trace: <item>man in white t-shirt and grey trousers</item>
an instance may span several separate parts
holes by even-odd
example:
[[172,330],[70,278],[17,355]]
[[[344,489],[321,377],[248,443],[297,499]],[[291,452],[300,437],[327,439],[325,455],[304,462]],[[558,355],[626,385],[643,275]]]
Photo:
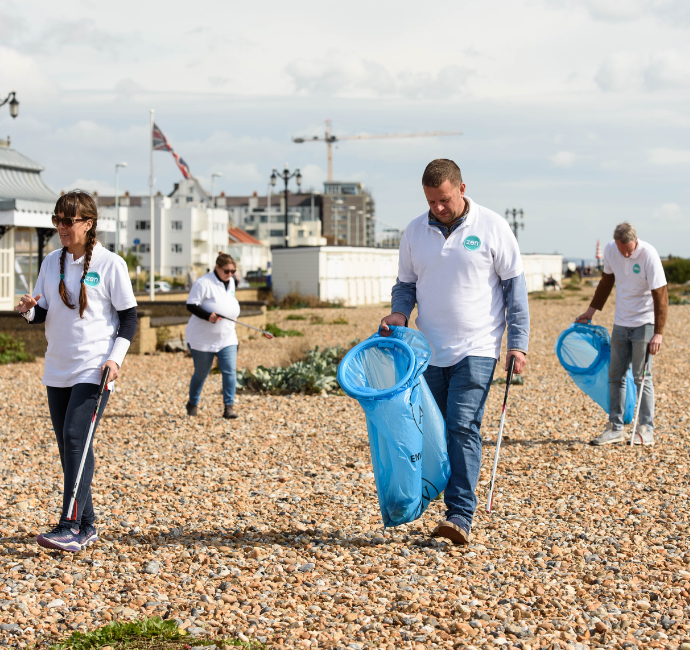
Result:
[[[651,356],[660,352],[668,310],[667,282],[659,255],[654,247],[638,238],[635,229],[631,224],[624,222],[615,227],[613,240],[605,246],[603,275],[588,310],[577,318],[577,322],[590,322],[596,310],[602,310],[615,284],[616,296],[614,323],[611,339],[611,357],[609,369],[609,393],[610,397],[609,420],[603,432],[590,443],[596,446],[625,441],[628,437],[623,432],[626,388],[625,377],[631,364],[635,382],[639,392],[643,376],[647,345]],[[654,445],[654,393],[651,373],[652,359],[650,355],[640,407],[639,422],[634,437],[635,444]]]
[[418,310],[416,325],[430,343],[432,357],[424,376],[446,422],[451,476],[444,494],[447,509],[445,518],[432,533],[462,544],[468,543],[477,500],[475,491],[480,471],[482,453],[481,422],[507,322],[508,328],[508,358],[515,356],[515,371],[518,375],[525,368],[529,336],[529,314],[526,286],[518,244],[507,222],[498,214],[479,205],[466,196],[460,169],[452,160],[438,159],[428,164],[421,182],[430,209],[412,221],[405,230],[400,245],[398,278],[392,292],[392,313],[381,321],[382,335],[391,326],[406,326],[416,302]]

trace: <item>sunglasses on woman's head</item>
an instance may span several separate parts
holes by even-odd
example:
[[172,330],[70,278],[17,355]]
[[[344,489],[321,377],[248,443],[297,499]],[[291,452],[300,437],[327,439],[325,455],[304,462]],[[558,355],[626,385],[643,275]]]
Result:
[[88,221],[88,219],[79,219],[68,217],[60,217],[56,215],[52,215],[52,222],[55,228],[61,225],[67,228],[71,228],[75,222],[79,222]]

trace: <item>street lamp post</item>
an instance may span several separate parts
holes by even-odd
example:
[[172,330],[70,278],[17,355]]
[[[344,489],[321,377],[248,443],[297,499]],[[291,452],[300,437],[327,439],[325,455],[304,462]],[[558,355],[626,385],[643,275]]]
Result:
[[127,162],[115,163],[115,253],[119,255],[120,249],[120,230],[119,207],[119,168],[123,168],[127,167]]
[[[507,219],[510,226],[517,241],[518,238],[518,231],[520,228],[524,229],[524,221],[518,221],[518,216],[520,220],[524,220],[524,213],[522,209],[518,210],[514,208],[512,210],[506,209],[505,214],[505,218]],[[512,215],[512,224],[510,219]]]
[[18,116],[19,106],[19,102],[16,98],[16,92],[12,90],[8,95],[0,104],[0,108],[9,102],[9,108],[10,114],[12,118],[16,118]]
[[221,177],[223,173],[215,172],[211,176],[211,202],[208,213],[209,215],[208,224],[209,236],[209,272],[213,267],[213,232],[214,228],[213,215],[213,209],[215,208],[214,187],[216,177]]
[[278,178],[282,178],[284,182],[284,203],[285,239],[285,248],[288,248],[289,244],[288,213],[288,184],[290,179],[294,176],[298,187],[298,194],[301,190],[301,181],[302,179],[300,170],[298,167],[292,174],[290,171],[287,162],[282,173],[277,172],[276,168],[273,168],[270,180],[272,186],[275,186]]

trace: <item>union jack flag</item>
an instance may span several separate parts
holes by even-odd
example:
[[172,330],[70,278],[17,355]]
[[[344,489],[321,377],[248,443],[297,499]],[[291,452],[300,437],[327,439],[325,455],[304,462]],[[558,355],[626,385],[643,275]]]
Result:
[[166,138],[158,126],[154,123],[152,132],[153,146],[153,151],[173,151]]
[[168,142],[167,139],[158,126],[154,122],[152,134],[153,151],[167,151],[171,152],[177,165],[185,179],[194,178],[186,162],[175,152]]

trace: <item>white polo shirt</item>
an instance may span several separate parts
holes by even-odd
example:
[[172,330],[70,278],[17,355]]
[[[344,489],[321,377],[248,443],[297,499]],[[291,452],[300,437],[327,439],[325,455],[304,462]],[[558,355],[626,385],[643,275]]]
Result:
[[[191,289],[186,304],[194,304],[209,312],[235,319],[239,318],[240,306],[235,296],[235,283],[231,278],[227,290],[223,282],[211,271],[194,282]],[[222,319],[214,323],[192,315],[186,327],[185,333],[186,341],[192,349],[216,353],[228,346],[238,344],[234,321]]]
[[42,382],[45,386],[60,387],[70,387],[80,383],[100,384],[101,366],[111,358],[121,365],[122,358],[111,356],[119,325],[119,320],[117,312],[137,306],[129,276],[126,262],[119,256],[109,251],[97,242],[93,250],[89,268],[85,281],[88,304],[82,319],[79,315],[79,294],[84,265],[84,256],[74,261],[72,254],[66,253],[64,265],[65,284],[76,309],[69,309],[62,301],[59,292],[61,248],[48,254],[42,264],[33,295],[43,294],[37,304],[48,311],[45,323],[45,335],[48,343]]
[[470,209],[464,223],[456,228],[446,240],[437,227],[428,224],[428,211],[413,220],[405,230],[400,244],[398,277],[401,282],[415,282],[418,311],[416,325],[427,339],[432,350],[431,365],[446,367],[454,365],[467,356],[478,356],[499,358],[503,333],[505,329],[505,308],[501,280],[517,277],[523,272],[522,262],[517,242],[506,220],[494,212],[477,204],[466,197],[470,202]]
[[648,243],[638,239],[637,247],[630,257],[626,258],[620,253],[614,239],[606,245],[604,253],[604,272],[615,276],[616,294],[614,324],[625,327],[636,327],[654,323],[654,309],[651,291],[662,287],[667,284],[663,267],[658,253],[654,247]]

